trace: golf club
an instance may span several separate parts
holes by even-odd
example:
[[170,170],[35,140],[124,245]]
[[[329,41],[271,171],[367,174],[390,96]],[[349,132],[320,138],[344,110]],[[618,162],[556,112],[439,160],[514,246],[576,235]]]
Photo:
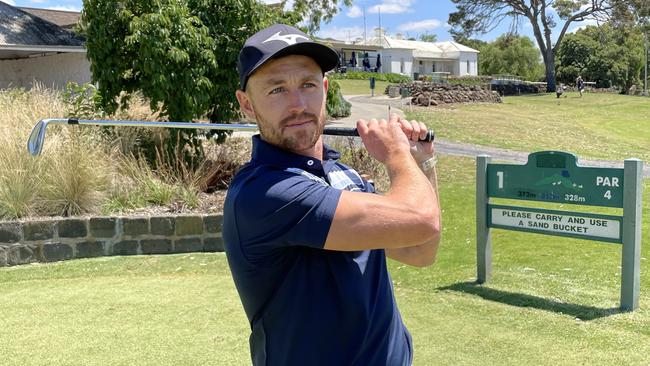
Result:
[[[197,129],[216,130],[249,131],[257,131],[258,128],[256,124],[228,124],[206,123],[172,122],[159,122],[139,121],[117,120],[88,120],[69,118],[42,119],[33,127],[27,143],[29,153],[34,156],[40,155],[44,144],[46,129],[49,124],[68,125],[114,126],[131,127],[147,127],[170,128]],[[327,135],[346,136],[359,136],[356,128],[338,127],[325,127],[323,134]],[[426,137],[420,141],[433,141],[435,136],[433,130],[429,130]]]

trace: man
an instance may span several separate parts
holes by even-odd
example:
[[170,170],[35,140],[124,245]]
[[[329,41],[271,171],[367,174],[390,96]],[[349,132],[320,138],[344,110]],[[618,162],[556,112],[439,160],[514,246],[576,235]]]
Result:
[[246,41],[239,58],[241,89],[236,92],[243,113],[259,124],[260,134],[253,137],[252,160],[238,172],[231,185],[225,202],[223,233],[227,256],[234,280],[251,327],[250,348],[254,365],[409,365],[412,360],[411,338],[402,321],[394,299],[391,280],[386,268],[386,256],[410,265],[425,266],[434,262],[440,237],[440,211],[437,194],[433,143],[416,142],[425,136],[427,129],[422,123],[402,120],[394,116],[389,120],[358,120],[357,128],[367,151],[387,167],[392,186],[385,195],[371,194],[375,189],[353,170],[337,162],[338,154],[322,143],[322,133],[326,117],[325,101],[328,83],[323,74],[337,65],[337,54],[330,48],[312,41],[298,29],[284,25],[274,25],[257,33]]
[[580,75],[579,75],[576,80],[576,85],[578,90],[580,94],[581,99],[583,95],[584,86],[584,82]]

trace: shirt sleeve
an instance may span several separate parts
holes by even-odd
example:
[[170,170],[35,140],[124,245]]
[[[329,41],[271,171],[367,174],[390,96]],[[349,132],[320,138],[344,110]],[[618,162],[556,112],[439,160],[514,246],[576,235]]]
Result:
[[291,172],[262,170],[255,177],[242,186],[234,206],[238,227],[241,249],[249,259],[263,255],[277,248],[293,246],[305,246],[315,248],[323,248],[332,222],[341,191],[330,186],[324,181]]

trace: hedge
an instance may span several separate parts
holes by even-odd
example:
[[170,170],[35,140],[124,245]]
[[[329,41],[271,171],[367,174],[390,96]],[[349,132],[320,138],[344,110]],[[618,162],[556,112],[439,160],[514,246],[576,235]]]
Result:
[[409,82],[413,80],[408,76],[403,75],[394,73],[379,73],[371,72],[353,71],[343,73],[336,73],[328,74],[328,79],[333,80],[349,79],[358,80],[369,80],[372,76],[378,81],[386,81],[390,83],[394,83]]

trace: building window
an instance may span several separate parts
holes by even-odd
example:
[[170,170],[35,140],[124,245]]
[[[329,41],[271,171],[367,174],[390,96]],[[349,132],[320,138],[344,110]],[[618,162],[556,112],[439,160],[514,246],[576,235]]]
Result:
[[470,74],[470,61],[468,60],[467,62],[466,60],[467,74]]
[[400,73],[402,73],[403,75],[404,71],[404,58],[401,58],[400,61]]

